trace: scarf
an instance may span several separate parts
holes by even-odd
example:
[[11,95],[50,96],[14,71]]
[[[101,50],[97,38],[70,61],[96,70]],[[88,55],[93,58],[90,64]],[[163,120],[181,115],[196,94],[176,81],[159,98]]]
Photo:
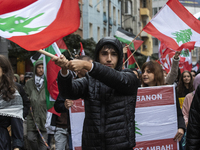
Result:
[[14,94],[14,99],[9,100],[11,101],[6,101],[2,99],[2,96],[0,96],[0,115],[5,116],[19,118],[23,120],[23,103],[22,99],[17,90],[16,90]]
[[42,77],[35,75],[35,84],[37,88],[38,92],[39,91],[43,84],[44,80],[44,75],[40,76]]

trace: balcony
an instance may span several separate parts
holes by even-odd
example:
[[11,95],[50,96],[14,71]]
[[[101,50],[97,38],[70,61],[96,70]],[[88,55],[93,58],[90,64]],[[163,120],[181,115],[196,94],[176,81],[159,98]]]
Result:
[[146,32],[142,31],[141,33],[141,37],[148,37],[148,34]]
[[141,16],[149,16],[149,12],[148,8],[140,8],[140,12]]

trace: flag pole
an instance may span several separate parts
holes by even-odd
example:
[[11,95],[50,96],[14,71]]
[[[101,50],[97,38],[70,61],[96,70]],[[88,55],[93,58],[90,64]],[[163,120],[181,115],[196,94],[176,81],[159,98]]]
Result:
[[[134,40],[140,35],[143,30],[141,30],[136,36],[129,44],[128,46],[132,45],[130,44],[133,43]],[[135,50],[127,59],[123,64],[124,64],[129,60],[132,55],[133,57],[133,54],[137,51]],[[136,62],[136,64],[137,64],[137,63]]]
[[54,55],[41,49],[37,51],[40,52],[40,53],[45,55],[51,58],[55,58],[56,57],[57,59],[57,56]]

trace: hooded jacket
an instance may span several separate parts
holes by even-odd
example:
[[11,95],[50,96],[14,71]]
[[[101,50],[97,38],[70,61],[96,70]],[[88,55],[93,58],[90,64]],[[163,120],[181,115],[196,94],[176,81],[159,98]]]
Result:
[[[26,82],[25,87],[25,91],[28,96],[30,100],[33,112],[33,115],[36,123],[41,131],[45,132],[46,130],[45,126],[46,120],[47,107],[46,106],[45,90],[44,83],[38,92],[35,82],[35,79],[36,69],[38,65],[43,64],[43,62],[42,60],[38,60],[35,65],[33,72],[33,78],[30,79]],[[31,114],[31,112],[30,111],[27,117],[27,131],[37,131],[33,118]]]
[[123,150],[132,149],[135,145],[135,110],[137,91],[137,78],[133,72],[129,69],[121,71],[122,69],[123,57],[122,44],[115,38],[107,37],[100,40],[96,46],[95,53],[95,61],[98,61],[99,56],[99,52],[105,44],[112,44],[116,49],[118,53],[118,61],[115,69],[110,68],[101,64],[97,62],[93,62],[93,69],[82,78],[74,80],[70,70],[67,77],[63,77],[59,72],[58,76],[58,85],[60,93],[62,97],[75,100],[79,98],[84,99],[85,111],[85,118],[83,127],[82,140],[82,150]]

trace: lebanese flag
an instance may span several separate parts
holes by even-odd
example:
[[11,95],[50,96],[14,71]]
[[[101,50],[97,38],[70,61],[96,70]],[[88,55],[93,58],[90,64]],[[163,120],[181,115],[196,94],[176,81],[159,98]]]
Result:
[[63,37],[74,32],[79,28],[80,20],[80,13],[79,9],[78,0],[25,0],[27,1],[21,0],[16,1],[12,0],[8,0],[4,1],[1,1],[0,10],[0,36],[12,41],[27,50],[33,51],[45,48],[49,46],[54,42]]
[[192,70],[193,70],[197,72],[200,66],[198,62],[197,62],[195,66],[193,66]]
[[200,27],[200,21],[193,16],[178,0],[169,0],[166,4],[142,30],[150,34],[158,39],[168,47],[174,50],[178,50],[180,51],[184,48],[189,49],[193,49],[195,45],[196,46],[200,47],[200,30],[199,25]]
[[[54,107],[55,100],[56,100],[59,93],[58,87],[56,79],[57,79],[57,75],[59,71],[61,68],[54,63],[49,56],[45,56],[43,60],[44,72],[45,89],[46,99],[47,109],[48,111],[57,115],[61,115],[55,111],[53,105]],[[56,45],[58,44],[54,43],[52,45],[45,49],[45,51],[46,51],[59,57],[61,54],[62,49],[57,48],[59,47]],[[64,45],[61,45],[62,48],[63,48],[62,46]]]
[[[172,61],[174,54],[175,56],[175,50],[171,49],[167,47],[162,43],[161,43],[159,51],[160,59],[160,63],[161,61],[164,71],[165,69],[167,73],[170,71],[172,63],[173,59]],[[181,73],[186,70],[191,71],[192,67],[192,63],[191,50],[187,49],[183,49],[181,52],[180,56],[178,57],[180,57],[179,66]],[[163,48],[165,49],[162,49]]]
[[82,43],[80,41],[80,54],[78,55],[82,56],[80,55],[84,56],[85,54]]
[[[127,63],[127,68],[135,68],[135,63],[136,63],[136,61],[133,55],[130,57],[130,56],[132,53],[129,48],[127,48],[127,56],[130,59],[127,62],[129,63]],[[130,58],[129,57],[130,57]]]

